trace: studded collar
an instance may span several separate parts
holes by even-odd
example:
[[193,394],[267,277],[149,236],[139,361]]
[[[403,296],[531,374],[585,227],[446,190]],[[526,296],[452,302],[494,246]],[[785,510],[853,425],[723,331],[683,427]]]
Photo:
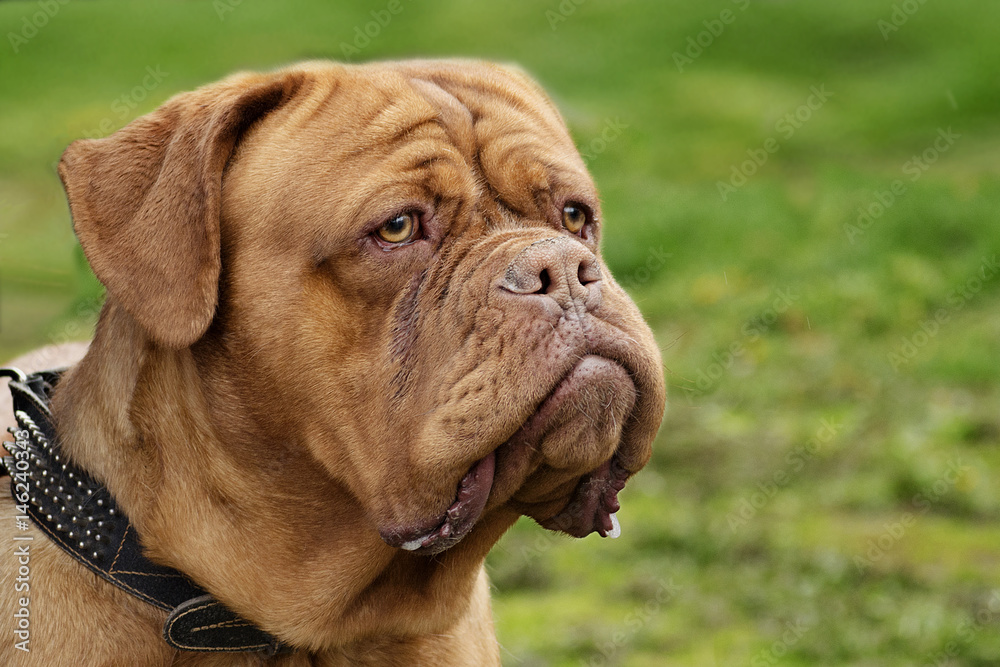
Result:
[[62,454],[55,432],[52,414],[48,405],[50,393],[63,371],[48,371],[27,375],[17,369],[0,368],[0,377],[8,377],[18,429],[9,429],[16,441],[7,445],[12,454],[3,458],[0,472],[11,476],[11,492],[16,504],[15,526],[20,531],[28,531],[27,518],[72,557],[101,577],[142,600],[169,613],[164,629],[164,640],[174,648],[193,651],[250,651],[271,654],[290,650],[274,638],[232,612],[177,570],[157,565],[144,556],[134,527],[104,486]]

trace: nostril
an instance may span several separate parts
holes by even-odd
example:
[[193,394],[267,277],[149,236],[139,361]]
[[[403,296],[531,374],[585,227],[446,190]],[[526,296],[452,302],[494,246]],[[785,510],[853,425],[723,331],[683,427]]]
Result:
[[499,287],[512,294],[527,295],[546,295],[561,303],[569,299],[597,298],[602,278],[602,269],[598,260],[584,245],[564,237],[557,237],[539,240],[520,250],[505,268]]
[[534,293],[539,294],[548,294],[552,282],[549,274],[548,269],[543,269],[539,276],[541,283],[541,287]]
[[597,262],[583,261],[578,265],[578,280],[581,285],[585,286],[598,281],[601,279],[601,272]]

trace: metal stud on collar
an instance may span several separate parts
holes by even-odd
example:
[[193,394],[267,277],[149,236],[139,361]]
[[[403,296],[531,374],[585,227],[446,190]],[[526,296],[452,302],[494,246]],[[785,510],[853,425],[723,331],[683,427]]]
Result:
[[71,469],[55,451],[53,444],[31,416],[22,409],[14,412],[21,429],[7,429],[17,438],[12,447],[24,451],[29,464],[25,467],[8,466],[14,474],[23,475],[28,491],[28,503],[38,518],[45,521],[56,533],[63,535],[71,548],[99,563],[104,561],[114,526],[103,520],[94,521],[94,516],[85,509],[92,504],[106,509],[108,516],[115,517],[113,503],[102,485],[81,471]]
[[[11,491],[20,512],[24,514],[64,550],[96,574],[134,596],[171,614],[164,636],[169,645],[180,650],[258,652],[270,655],[292,649],[227,609],[179,571],[152,562],[143,555],[138,536],[127,515],[120,512],[108,490],[87,472],[60,455],[48,396],[63,372],[56,370],[26,375],[18,370],[0,368],[0,376],[9,378],[19,428],[11,430],[16,440],[8,448],[12,455],[3,457],[0,463],[11,476]],[[18,517],[18,529],[28,530],[27,523]],[[187,624],[175,624],[179,610]],[[209,636],[200,631],[214,628]]]

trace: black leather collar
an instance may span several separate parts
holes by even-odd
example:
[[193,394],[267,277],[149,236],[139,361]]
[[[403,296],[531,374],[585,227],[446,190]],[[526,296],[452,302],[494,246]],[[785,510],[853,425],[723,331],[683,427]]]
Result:
[[173,648],[192,651],[246,651],[272,654],[291,650],[271,636],[235,614],[178,571],[155,564],[144,556],[134,528],[103,484],[65,458],[60,450],[48,404],[50,392],[61,376],[62,370],[46,371],[28,375],[17,369],[0,368],[0,377],[8,377],[18,429],[8,429],[15,437],[10,456],[4,457],[2,466],[11,477],[11,491],[16,504],[16,527],[27,531],[25,515],[66,552],[101,577],[138,598],[169,613],[164,629],[164,639]]

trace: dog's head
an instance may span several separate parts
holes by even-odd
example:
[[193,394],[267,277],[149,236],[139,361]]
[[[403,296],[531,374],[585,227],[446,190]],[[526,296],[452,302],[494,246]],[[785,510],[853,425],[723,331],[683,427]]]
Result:
[[[476,562],[518,514],[575,536],[612,533],[619,489],[647,462],[666,401],[660,358],[650,329],[600,258],[603,219],[594,185],[556,109],[535,83],[514,69],[469,62],[406,62],[356,66],[310,63],[273,74],[243,74],[177,97],[108,138],[73,143],[60,165],[78,237],[115,310],[141,330],[146,350],[129,411],[136,437],[153,448],[151,482],[161,496],[136,518],[155,554],[211,585],[214,575],[179,551],[226,538],[185,538],[169,524],[192,505],[179,494],[208,496],[204,503],[225,508],[227,525],[203,528],[224,534],[252,532],[261,513],[281,517],[282,534],[302,547],[281,551],[281,566],[297,557],[314,568],[334,541],[386,561],[432,555]],[[193,404],[202,418],[183,417],[173,433],[149,414],[175,411],[163,402]],[[200,450],[204,466],[180,484],[171,468]],[[181,356],[190,363],[170,371],[162,360]],[[187,518],[183,530],[199,534],[199,523]]]

